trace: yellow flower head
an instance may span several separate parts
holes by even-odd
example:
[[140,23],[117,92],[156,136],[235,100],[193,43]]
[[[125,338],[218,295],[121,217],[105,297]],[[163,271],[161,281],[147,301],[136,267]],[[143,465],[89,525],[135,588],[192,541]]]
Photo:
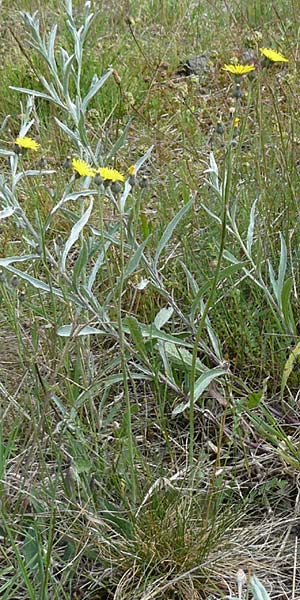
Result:
[[84,160],[80,159],[74,159],[76,158],[72,159],[72,164],[73,168],[79,176],[89,176],[93,177],[95,173],[95,169],[94,169],[87,164]]
[[239,117],[235,117],[234,120],[233,124],[235,128],[238,128],[240,123],[240,119]]
[[128,173],[131,175],[135,175],[136,173],[135,167],[136,166],[133,165],[129,166],[128,171]]
[[286,58],[280,53],[268,48],[260,48],[260,52],[268,59],[273,62],[288,62],[288,59]]
[[238,65],[228,64],[224,64],[224,66],[222,69],[232,74],[237,76],[241,76],[246,74],[254,70],[256,70],[255,69],[254,65],[244,65],[236,64]]
[[96,172],[100,174],[103,180],[120,181],[124,181],[124,176],[118,171],[117,170],[104,167],[99,167]]
[[31,138],[29,137],[23,136],[25,137],[19,137],[15,140],[15,144],[21,148],[35,150],[33,151],[37,151],[40,146],[40,144],[39,144]]

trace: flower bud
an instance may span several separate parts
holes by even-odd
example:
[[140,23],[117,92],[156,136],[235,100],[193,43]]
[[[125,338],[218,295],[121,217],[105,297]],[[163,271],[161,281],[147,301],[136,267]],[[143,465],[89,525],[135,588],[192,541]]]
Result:
[[122,191],[122,187],[119,181],[113,181],[111,185],[111,189],[113,193],[117,194],[121,192]]
[[148,179],[146,178],[148,177],[143,176],[141,177],[140,177],[138,181],[139,187],[143,189],[148,187],[149,183]]
[[103,180],[100,174],[101,173],[96,172],[95,176],[94,177],[94,182],[97,186],[101,186],[103,184]]
[[19,282],[19,280],[17,276],[15,275],[13,275],[10,281],[11,286],[16,288],[18,286]]

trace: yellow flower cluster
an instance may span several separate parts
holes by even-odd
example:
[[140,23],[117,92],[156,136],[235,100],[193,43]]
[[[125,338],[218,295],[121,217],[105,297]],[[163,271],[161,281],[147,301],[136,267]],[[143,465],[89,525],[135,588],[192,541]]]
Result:
[[241,76],[246,74],[254,70],[256,70],[255,69],[254,65],[244,65],[236,64],[238,65],[228,64],[224,64],[223,70],[224,70],[231,73],[232,74],[237,76]]
[[37,151],[40,146],[40,144],[39,144],[31,138],[26,136],[22,137],[18,137],[15,141],[15,145],[21,148],[35,150],[33,151]]
[[277,52],[271,49],[263,47],[264,48],[260,48],[260,52],[268,59],[273,62],[288,62],[288,59],[283,56],[280,52]]
[[[224,64],[222,70],[226,71],[237,77],[240,77],[256,69],[254,65],[229,64]],[[260,49],[261,54],[271,62],[288,62],[288,59],[284,57],[281,53],[273,50],[269,48],[264,47]]]
[[103,180],[118,181],[124,181],[124,176],[120,172],[115,169],[105,168],[107,167],[101,167],[97,169],[93,168],[85,161],[81,159],[77,159],[73,158],[72,161],[72,166],[75,172],[80,176],[87,176],[94,177],[98,173]]

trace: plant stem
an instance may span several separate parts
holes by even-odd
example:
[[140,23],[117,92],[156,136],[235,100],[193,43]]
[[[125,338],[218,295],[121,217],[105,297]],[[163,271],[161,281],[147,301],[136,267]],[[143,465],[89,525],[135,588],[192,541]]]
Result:
[[129,462],[131,473],[131,480],[132,488],[131,487],[133,507],[136,503],[136,476],[134,462],[134,450],[131,415],[131,407],[128,382],[127,364],[125,346],[125,341],[122,320],[122,299],[123,287],[125,279],[124,264],[124,228],[122,212],[120,208],[119,212],[120,220],[120,271],[119,284],[117,287],[117,319],[119,335],[119,341],[121,364],[123,379],[124,392],[126,407],[126,419]]
[[225,184],[222,188],[222,192],[219,197],[222,201],[222,218],[221,237],[219,250],[216,268],[209,295],[207,301],[204,306],[203,312],[196,332],[192,356],[190,387],[189,422],[189,452],[188,456],[189,466],[192,466],[194,458],[194,441],[195,437],[194,412],[195,381],[196,375],[196,366],[197,356],[202,334],[209,311],[213,303],[217,286],[225,244],[227,219],[227,208],[230,191],[231,181],[231,151],[229,150],[227,163],[228,167],[227,171],[225,170],[226,176],[226,180]]

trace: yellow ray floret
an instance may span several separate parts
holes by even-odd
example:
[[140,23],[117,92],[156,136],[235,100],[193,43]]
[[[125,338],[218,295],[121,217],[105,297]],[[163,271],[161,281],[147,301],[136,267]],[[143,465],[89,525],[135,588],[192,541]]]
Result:
[[128,172],[131,175],[135,175],[136,173],[135,165],[131,165],[130,167],[129,165]]
[[87,164],[85,160],[79,159],[72,159],[72,165],[74,170],[81,176],[89,176],[93,177],[95,173],[95,169],[94,169]]
[[235,75],[240,75],[238,76],[244,75],[254,70],[256,70],[255,69],[254,65],[244,65],[236,64],[238,65],[228,64],[224,64],[224,66],[222,69]]
[[288,59],[284,57],[281,53],[268,48],[260,48],[260,52],[267,58],[271,61],[274,62],[288,62]]
[[31,149],[35,151],[37,151],[40,146],[40,144],[39,144],[31,138],[26,136],[22,137],[18,137],[15,141],[15,144],[20,147],[26,149]]
[[124,176],[118,171],[117,170],[104,167],[99,167],[96,172],[100,174],[103,180],[120,181],[124,181]]

